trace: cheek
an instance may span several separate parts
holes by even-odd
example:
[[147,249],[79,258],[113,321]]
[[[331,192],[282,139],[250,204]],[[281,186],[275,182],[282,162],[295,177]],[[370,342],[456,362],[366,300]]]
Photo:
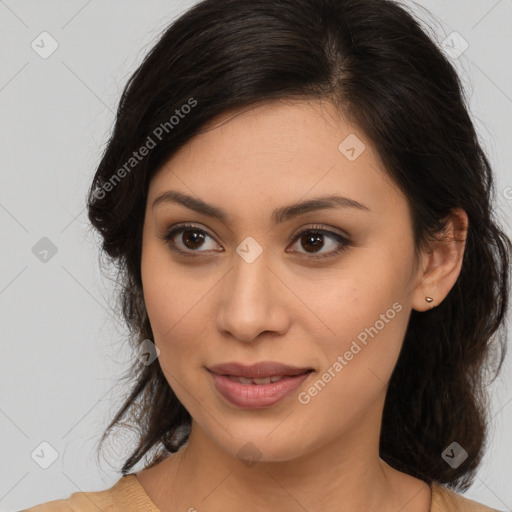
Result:
[[[324,341],[322,345],[328,367],[335,363],[339,355],[343,357],[343,368],[357,367],[361,378],[368,378],[372,371],[385,381],[390,375],[398,357],[408,322],[406,294],[407,284],[403,277],[406,273],[393,267],[392,261],[381,252],[377,260],[368,253],[367,258],[361,257],[346,269],[346,277],[331,280],[328,286],[324,287],[318,311],[330,335],[325,336],[326,328],[322,327]],[[359,377],[354,377],[359,382]]]
[[[310,404],[305,410],[310,417],[320,416],[327,411],[333,416],[350,422],[365,410],[385,391],[399,355],[407,323],[406,309],[401,302],[388,295],[381,296],[375,292],[373,295],[365,295],[353,288],[353,293],[349,299],[346,295],[333,295],[331,304],[345,304],[345,307],[333,308],[330,324],[336,334],[326,337],[317,345],[322,347],[323,361],[315,381],[299,398],[300,404]],[[333,436],[337,431],[339,425],[331,424]]]
[[208,332],[208,320],[209,316],[207,292],[215,284],[202,276],[199,268],[178,269],[176,263],[173,263],[169,255],[163,250],[153,251],[149,248],[142,256],[141,268],[144,298],[149,319],[154,336],[154,342],[160,351],[159,359],[162,367],[167,376],[172,375],[179,379],[184,366],[183,361],[193,366],[200,366],[204,363],[200,357],[204,355],[200,349],[201,343],[211,335],[211,326]]
[[155,243],[147,243],[144,247],[141,262],[141,272],[145,305],[157,346],[162,350],[167,340],[172,339],[174,334],[182,319],[186,317],[187,310],[190,308],[187,290],[190,290],[179,273],[173,271],[173,266],[164,251],[155,247]]
[[161,344],[161,350],[179,350],[181,345],[190,347],[196,339],[200,339],[205,322],[204,314],[200,299],[201,293],[204,294],[204,290],[195,290],[184,285],[181,289],[179,279],[174,279],[169,283],[161,279],[154,281],[150,280],[144,284],[144,295],[148,315],[157,346]]

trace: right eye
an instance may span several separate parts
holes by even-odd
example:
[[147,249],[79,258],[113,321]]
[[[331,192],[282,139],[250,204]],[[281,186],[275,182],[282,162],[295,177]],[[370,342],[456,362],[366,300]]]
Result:
[[[210,250],[202,251],[195,250],[202,246],[206,238],[213,239],[207,232],[192,224],[183,224],[174,227],[167,232],[162,238],[167,242],[171,250],[185,256],[195,256],[195,253],[209,252],[215,249],[215,243]],[[178,238],[178,242],[174,240],[180,233],[182,236]]]

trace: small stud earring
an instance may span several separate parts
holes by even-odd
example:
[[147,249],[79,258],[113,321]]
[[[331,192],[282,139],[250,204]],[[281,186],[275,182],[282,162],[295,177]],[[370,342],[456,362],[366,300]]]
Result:
[[[431,297],[425,297],[425,300],[429,303],[431,303],[433,302],[433,298]],[[431,304],[430,307],[431,310],[434,306]]]

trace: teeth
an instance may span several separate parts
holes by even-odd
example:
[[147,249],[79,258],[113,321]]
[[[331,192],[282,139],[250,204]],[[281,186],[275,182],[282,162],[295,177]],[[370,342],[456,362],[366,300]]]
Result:
[[279,375],[263,378],[245,378],[241,377],[229,376],[230,379],[244,384],[257,384],[259,385],[273,383],[282,379],[285,376]]
[[268,378],[255,378],[251,380],[256,384],[267,384],[271,383],[271,377],[266,377]]
[[252,384],[252,380],[247,378],[237,377],[233,377],[233,379],[244,384]]

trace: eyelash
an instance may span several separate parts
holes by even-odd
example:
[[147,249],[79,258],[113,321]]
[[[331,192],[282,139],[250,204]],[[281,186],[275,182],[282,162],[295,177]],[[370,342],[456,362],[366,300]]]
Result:
[[[318,256],[311,253],[300,253],[303,254],[309,254],[310,259],[322,259],[332,257],[346,250],[351,246],[351,242],[344,237],[332,231],[324,229],[322,225],[316,225],[301,231],[293,238],[292,243],[294,243],[301,238],[302,235],[306,233],[313,233],[326,235],[335,239],[340,244],[338,248],[326,254]],[[192,251],[192,253],[177,248],[176,243],[172,241],[175,236],[188,230],[201,232],[212,238],[206,231],[192,224],[183,224],[172,228],[160,238],[166,241],[170,249],[175,252],[187,257],[197,257],[195,253],[202,251]]]

